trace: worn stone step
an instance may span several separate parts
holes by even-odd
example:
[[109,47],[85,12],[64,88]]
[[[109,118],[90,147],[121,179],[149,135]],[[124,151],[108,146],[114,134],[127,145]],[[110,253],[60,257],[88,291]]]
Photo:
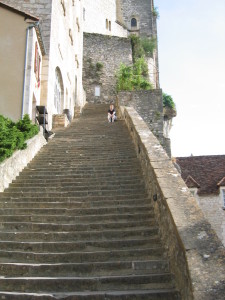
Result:
[[[65,237],[59,236],[56,243],[49,235],[49,241],[45,238],[42,242],[38,236],[36,239],[35,235],[32,239],[35,241],[27,241],[29,236],[24,238],[23,242],[19,241],[19,239],[15,241],[8,241],[13,238],[11,237],[5,241],[3,240],[0,242],[1,250],[10,251],[17,251],[43,253],[56,253],[80,251],[97,251],[110,250],[131,249],[131,247],[135,247],[139,249],[158,248],[162,247],[157,237],[141,238],[134,237],[130,238],[125,237],[121,240],[122,239],[100,240],[90,240],[94,238],[85,241],[83,237],[77,237],[75,242],[68,242],[68,238],[66,234],[63,236]],[[53,242],[48,242],[51,240]]]
[[109,222],[122,221],[120,222],[131,221],[138,221],[140,220],[147,221],[155,216],[153,212],[145,213],[147,212],[143,213],[138,213],[128,214],[126,213],[118,215],[118,214],[93,215],[85,215],[87,216],[82,215],[78,216],[60,215],[14,215],[16,214],[8,215],[2,215],[1,218],[1,222],[22,222],[20,221],[27,222],[52,222],[63,223],[67,222],[68,224],[72,223],[72,224],[76,223],[77,224],[83,223],[81,224],[88,223],[97,223],[101,222],[104,224]]
[[147,248],[143,249],[133,247],[133,249],[125,249],[102,251],[93,251],[88,252],[82,251],[54,253],[48,252],[37,253],[26,251],[27,252],[17,251],[10,251],[0,250],[0,254],[1,262],[20,263],[55,263],[67,263],[100,262],[111,262],[117,260],[122,261],[139,260],[140,258],[143,260],[152,260],[165,259],[164,248],[160,247]]
[[104,181],[102,177],[101,181],[97,180],[98,179],[91,178],[85,179],[87,178],[82,178],[78,181],[73,179],[69,179],[69,178],[64,180],[54,179],[39,180],[35,179],[19,180],[14,180],[12,184],[10,184],[10,187],[21,187],[34,186],[39,187],[64,186],[62,187],[72,186],[76,187],[85,186],[91,187],[92,186],[96,187],[97,186],[102,186],[100,187],[109,186],[126,187],[130,187],[135,185],[139,185],[143,187],[144,187],[144,183],[142,179],[137,177],[135,178],[137,179],[130,179],[132,180],[124,179],[123,181],[122,177],[120,182],[116,179],[108,181],[106,178]]
[[174,287],[173,277],[171,274],[167,274],[151,274],[141,275],[119,276],[84,277],[20,277],[0,278],[1,291],[7,291],[36,292],[48,292],[53,290],[56,292],[65,292],[80,291],[88,289],[90,291],[96,291],[100,290],[102,291],[110,289],[117,289],[122,290],[143,288],[144,289],[170,288]]
[[65,191],[69,192],[74,191],[74,192],[81,191],[88,191],[86,190],[93,191],[97,190],[99,191],[103,191],[107,190],[109,194],[110,193],[114,193],[114,191],[120,191],[125,192],[129,190],[132,194],[132,191],[138,192],[142,192],[146,190],[143,184],[132,184],[118,185],[118,186],[110,184],[110,183],[102,185],[89,185],[88,183],[85,185],[79,185],[75,186],[71,183],[70,185],[64,185],[46,186],[32,185],[16,186],[12,184],[10,186],[6,191],[7,192],[22,192],[20,191],[27,192],[32,191],[33,193],[42,191],[43,192],[65,192]]
[[31,215],[38,215],[42,214],[47,215],[55,215],[53,214],[60,215],[70,215],[68,216],[87,215],[100,214],[102,215],[112,213],[119,213],[117,214],[124,213],[134,213],[148,212],[151,208],[152,210],[152,206],[148,205],[142,206],[143,205],[135,206],[137,205],[133,206],[117,206],[119,207],[112,206],[102,207],[92,208],[94,207],[88,208],[11,208],[13,209],[8,208],[0,209],[0,216],[3,215],[11,215],[13,214],[18,215],[22,214],[22,215],[26,214]]
[[151,260],[147,261],[143,260],[139,260],[137,261],[120,261],[110,262],[88,263],[79,263],[49,264],[45,264],[13,263],[0,263],[1,276],[4,276],[8,274],[12,276],[42,276],[40,277],[48,276],[52,276],[52,274],[57,274],[57,276],[63,276],[67,275],[68,277],[75,276],[80,276],[98,274],[98,276],[115,275],[120,275],[145,274],[143,273],[153,274],[169,272],[169,265],[168,261],[164,260]]
[[130,228],[143,229],[146,225],[151,226],[155,226],[155,222],[154,218],[150,218],[146,221],[129,221],[123,222],[119,221],[115,222],[89,223],[79,224],[75,222],[74,224],[70,224],[64,223],[60,224],[60,222],[56,223],[46,223],[24,222],[0,222],[0,229],[2,232],[7,231],[11,231],[15,232],[20,231],[27,232],[28,231],[37,232],[35,231],[42,232],[46,232],[47,230],[52,231],[62,231],[66,232],[73,231],[79,231],[102,230],[110,230],[122,228],[125,230]]
[[116,230],[111,230],[93,231],[95,230],[89,231],[63,232],[49,232],[51,231],[43,232],[24,232],[20,231],[14,232],[7,231],[3,232],[0,232],[0,240],[5,241],[42,241],[40,242],[49,241],[58,241],[91,240],[89,241],[98,240],[115,240],[123,238],[128,239],[148,237],[155,237],[156,234],[158,234],[158,230],[156,226],[151,228],[148,227],[138,229],[130,229],[124,230],[123,228]]
[[29,208],[40,209],[42,208],[47,209],[59,208],[64,209],[78,209],[83,208],[108,207],[118,207],[123,206],[130,207],[141,206],[139,205],[145,206],[149,205],[151,208],[150,200],[148,199],[138,200],[134,199],[128,200],[111,200],[85,201],[85,199],[82,200],[84,201],[69,200],[71,201],[55,201],[57,200],[50,202],[44,201],[38,200],[40,201],[34,201],[31,197],[30,201],[20,201],[0,202],[0,209],[5,209],[24,208],[31,209]]
[[80,292],[62,293],[53,293],[55,292],[47,293],[31,293],[5,292],[0,292],[0,299],[11,300],[34,300],[38,299],[45,300],[63,299],[70,300],[126,300],[181,300],[179,292],[174,289],[166,289],[160,290],[162,289],[155,290],[135,290],[119,291],[119,290],[91,292],[91,291]]

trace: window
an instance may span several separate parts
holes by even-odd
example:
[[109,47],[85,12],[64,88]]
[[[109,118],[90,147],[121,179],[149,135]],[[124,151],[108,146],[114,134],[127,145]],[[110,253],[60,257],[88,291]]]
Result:
[[131,21],[131,27],[137,27],[137,19],[136,18],[132,18]]
[[86,11],[84,7],[83,9],[83,19],[85,22],[86,15]]
[[35,46],[35,54],[34,69],[35,76],[38,83],[38,88],[40,85],[40,72],[41,58],[38,51],[38,44],[36,41]]
[[95,97],[100,97],[100,86],[96,86],[95,89]]
[[106,20],[106,29],[110,28],[109,27],[109,23],[107,18]]
[[111,21],[109,21],[109,31],[111,31]]

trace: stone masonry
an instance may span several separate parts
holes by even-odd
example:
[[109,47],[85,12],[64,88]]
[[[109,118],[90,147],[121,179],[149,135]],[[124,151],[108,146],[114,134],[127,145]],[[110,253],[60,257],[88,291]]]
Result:
[[145,123],[133,108],[129,107],[125,108],[121,107],[121,113],[128,127],[136,148],[136,152],[141,162],[143,172],[145,180],[154,209],[157,221],[160,227],[160,232],[170,258],[171,268],[177,280],[177,285],[182,294],[182,300],[223,300],[225,292],[225,249],[212,228],[208,221],[204,218],[203,214],[194,197],[191,196],[188,189],[177,170]]
[[163,111],[162,94],[162,90],[157,90],[144,91],[128,92],[119,92],[118,97],[118,106],[126,106],[133,107],[140,115],[147,124],[149,128],[158,139],[165,149],[169,156],[171,156],[170,139],[164,137],[163,131],[164,121]]
[[[87,102],[96,103],[108,103],[116,101],[116,73],[119,69],[121,63],[132,65],[132,52],[130,40],[126,38],[124,38],[85,33],[84,36],[84,55],[83,78],[83,82],[84,88],[86,92]],[[95,90],[96,86],[100,88],[100,97],[95,96]],[[97,64],[103,64],[98,70]]]

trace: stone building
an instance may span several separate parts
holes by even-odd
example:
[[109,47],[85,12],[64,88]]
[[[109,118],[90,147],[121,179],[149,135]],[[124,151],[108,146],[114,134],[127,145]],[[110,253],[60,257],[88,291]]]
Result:
[[67,1],[61,0],[57,1],[47,0],[40,0],[28,1],[20,0],[16,1],[12,0],[4,0],[3,2],[14,7],[20,11],[24,11],[30,14],[37,16],[41,30],[46,51],[46,55],[42,58],[42,66],[41,89],[40,104],[46,106],[49,116],[49,129],[52,129],[52,116],[62,114],[64,109],[68,109],[72,117],[74,114],[74,107],[79,108],[83,106],[85,99],[82,84],[82,67],[83,45],[83,5],[82,1]]
[[40,28],[38,24],[39,19],[32,15],[4,4],[0,2],[0,55],[1,59],[0,78],[0,82],[1,86],[0,91],[0,113],[16,121],[22,117],[26,113],[30,115],[33,120],[35,119],[35,115],[36,105],[40,105],[40,89],[42,62],[45,51]]
[[225,155],[216,155],[212,156],[202,156],[180,157],[176,158],[176,163],[180,166],[181,175],[183,179],[200,206],[205,216],[209,221],[219,237],[225,246]]
[[[41,59],[42,67],[39,87],[40,101],[35,100],[27,106],[38,104],[46,106],[49,116],[49,129],[53,128],[52,119],[58,125],[64,118],[66,123],[65,109],[73,118],[75,111],[79,112],[86,101],[96,103],[101,102],[108,103],[116,100],[116,75],[121,63],[132,65],[132,49],[129,34],[135,34],[148,38],[157,37],[156,24],[156,18],[154,14],[154,4],[152,0],[139,1],[123,0],[82,0],[78,1],[72,0],[34,0],[30,1],[20,0],[3,0],[4,3],[13,6],[18,10],[37,16],[38,24],[45,48],[45,54]],[[150,80],[159,93],[158,64],[157,48],[148,60]],[[162,98],[160,94],[158,98],[160,110],[157,115],[159,121],[154,132],[163,132],[162,123],[163,125]],[[155,108],[155,97],[151,98],[152,93],[149,93],[148,101],[150,110]],[[140,111],[146,110],[146,104]]]

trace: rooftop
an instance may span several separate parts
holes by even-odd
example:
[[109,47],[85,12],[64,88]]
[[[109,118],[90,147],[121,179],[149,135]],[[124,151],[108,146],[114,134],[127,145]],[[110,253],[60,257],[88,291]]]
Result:
[[176,162],[180,167],[181,171],[181,175],[183,179],[189,188],[193,188],[194,187],[198,188],[198,195],[215,194],[219,194],[219,186],[225,186],[225,155],[213,155],[211,156],[201,156],[179,157],[176,158]]

